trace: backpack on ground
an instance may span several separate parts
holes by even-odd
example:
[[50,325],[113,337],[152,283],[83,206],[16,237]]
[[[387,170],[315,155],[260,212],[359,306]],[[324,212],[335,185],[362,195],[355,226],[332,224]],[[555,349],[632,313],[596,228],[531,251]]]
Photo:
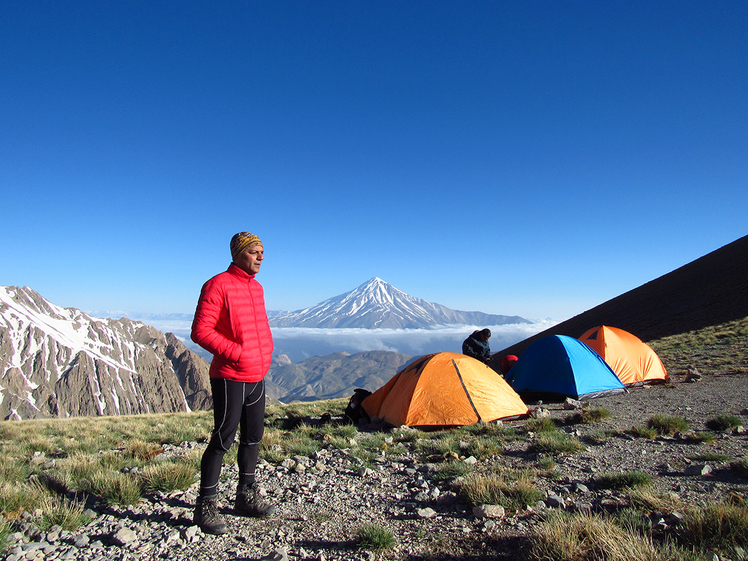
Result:
[[367,421],[370,420],[369,416],[361,406],[361,404],[365,398],[369,396],[372,392],[360,388],[355,390],[353,395],[350,399],[344,413],[345,418],[354,424],[358,424],[361,418],[365,418]]

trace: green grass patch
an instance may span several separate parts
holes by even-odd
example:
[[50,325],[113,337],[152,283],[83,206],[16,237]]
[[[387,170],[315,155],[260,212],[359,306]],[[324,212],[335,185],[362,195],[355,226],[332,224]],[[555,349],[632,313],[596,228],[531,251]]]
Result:
[[651,439],[649,440],[655,439],[658,435],[658,431],[654,428],[650,427],[634,426],[626,432],[632,436],[640,438]]
[[554,420],[549,417],[545,417],[541,418],[528,419],[524,426],[525,429],[529,432],[539,433],[544,432],[554,432],[558,430],[557,426]]
[[592,424],[611,417],[610,412],[604,408],[589,408],[565,417],[565,424]]
[[710,419],[706,423],[707,428],[716,431],[728,431],[742,425],[742,419],[736,415],[729,413],[724,413]]
[[393,533],[389,530],[378,524],[367,524],[358,529],[357,536],[357,542],[360,549],[372,551],[380,551],[390,549],[395,545],[395,539]]
[[101,472],[95,474],[90,481],[88,487],[83,489],[103,498],[109,503],[123,505],[134,505],[140,500],[143,491],[140,482],[138,478],[129,474],[125,474],[114,472]]
[[433,476],[433,479],[437,481],[441,481],[464,476],[470,471],[470,466],[464,462],[460,461],[449,461],[442,464],[440,464]]
[[185,490],[193,484],[196,480],[196,472],[194,466],[186,463],[162,462],[163,463],[152,464],[143,469],[140,476],[142,481],[142,488],[145,493],[151,493],[161,492],[168,493],[175,490]]
[[701,462],[724,463],[732,460],[732,457],[724,454],[716,453],[705,453],[699,454],[689,457],[692,461]]
[[646,538],[651,534],[652,523],[650,518],[645,511],[635,508],[625,508],[616,511],[611,515],[616,524],[625,530],[629,533],[634,533]]
[[715,442],[717,440],[717,436],[713,432],[705,431],[698,431],[689,436],[689,441],[699,444],[707,444]]
[[554,458],[551,456],[544,456],[539,458],[536,464],[539,475],[546,476],[544,477],[554,478],[556,475],[556,464]]
[[658,434],[667,435],[671,435],[688,430],[688,422],[681,417],[656,414],[649,418],[647,425],[650,428],[655,430]]
[[468,434],[490,438],[500,443],[514,442],[522,438],[517,430],[512,427],[491,423],[480,423],[475,425],[465,427],[461,430]]
[[597,475],[595,480],[599,486],[612,489],[625,489],[646,486],[652,483],[652,476],[648,473],[637,470],[621,473],[604,472]]
[[502,447],[500,443],[488,437],[482,436],[467,440],[467,446],[460,448],[461,452],[461,455],[472,456],[479,460],[501,455],[503,452]]
[[414,448],[416,453],[425,458],[435,461],[440,457],[445,460],[447,460],[460,454],[459,439],[454,437],[444,437],[440,438],[433,438],[420,440],[415,443]]
[[584,445],[575,437],[563,432],[542,432],[537,434],[535,440],[529,445],[529,450],[534,452],[551,454],[566,453],[573,453],[581,451],[585,449]]

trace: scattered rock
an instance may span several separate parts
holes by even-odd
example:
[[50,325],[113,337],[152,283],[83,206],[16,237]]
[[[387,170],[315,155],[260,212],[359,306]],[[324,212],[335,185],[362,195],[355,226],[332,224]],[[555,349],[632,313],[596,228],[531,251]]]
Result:
[[685,468],[684,473],[686,475],[692,475],[707,476],[711,474],[713,470],[711,466],[707,464],[691,464]]
[[688,383],[698,382],[702,379],[702,375],[697,368],[689,364],[686,371],[686,376],[684,381]]
[[279,547],[267,555],[262,558],[263,560],[272,561],[288,561],[288,553],[286,547]]
[[593,511],[594,506],[591,502],[579,500],[574,502],[574,510],[581,512],[585,512],[589,513]]
[[566,504],[563,498],[553,493],[549,493],[548,497],[546,499],[545,504],[550,508],[566,508]]
[[505,514],[505,510],[503,506],[499,505],[480,505],[473,508],[472,512],[475,517],[479,519],[499,519],[504,518]]
[[429,507],[425,507],[427,508],[417,509],[416,513],[418,518],[427,519],[433,518],[437,516],[437,514],[435,510]]
[[582,409],[582,402],[571,398],[567,397],[562,405],[565,410],[571,410]]
[[584,484],[579,482],[575,482],[574,485],[574,490],[579,493],[586,494],[590,492],[589,488],[585,485]]
[[112,539],[115,544],[122,546],[129,544],[137,540],[137,534],[131,529],[126,527],[122,527],[113,535]]

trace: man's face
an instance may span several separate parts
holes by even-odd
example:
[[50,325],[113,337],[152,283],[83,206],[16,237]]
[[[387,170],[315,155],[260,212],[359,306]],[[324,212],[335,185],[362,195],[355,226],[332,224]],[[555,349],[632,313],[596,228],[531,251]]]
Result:
[[241,269],[249,274],[255,274],[259,272],[261,264],[264,259],[264,248],[260,245],[256,245],[248,249],[241,254],[234,260],[234,264]]

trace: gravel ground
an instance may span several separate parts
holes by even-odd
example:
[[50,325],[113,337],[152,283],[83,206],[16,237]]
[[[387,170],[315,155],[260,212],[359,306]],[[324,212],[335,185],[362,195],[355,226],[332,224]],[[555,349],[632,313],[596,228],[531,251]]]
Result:
[[[381,557],[393,559],[517,559],[527,550],[527,538],[549,508],[573,508],[578,503],[591,505],[593,509],[622,502],[625,492],[595,489],[594,475],[604,472],[643,471],[653,476],[652,490],[658,494],[674,493],[685,505],[723,498],[733,491],[746,495],[748,482],[731,473],[726,462],[711,464],[692,459],[707,454],[738,458],[748,455],[748,435],[731,432],[722,434],[711,444],[696,444],[685,435],[647,439],[630,436],[626,431],[634,426],[644,427],[653,414],[683,417],[693,431],[706,431],[706,422],[724,412],[738,414],[748,427],[748,375],[705,375],[697,382],[686,382],[686,374],[674,375],[669,384],[631,388],[629,393],[595,399],[588,405],[607,409],[612,417],[592,424],[565,425],[563,429],[573,432],[587,447],[582,453],[554,455],[557,477],[536,479],[535,484],[546,496],[562,496],[564,507],[547,500],[548,505],[496,519],[475,517],[472,507],[459,498],[447,484],[433,482],[433,466],[417,464],[414,457],[388,458],[366,473],[341,451],[340,463],[322,458],[320,474],[278,470],[267,465],[268,477],[264,478],[269,498],[278,504],[279,512],[273,520],[230,520],[232,531],[227,538],[206,538],[196,550],[219,555],[236,542],[242,544],[246,559],[258,559],[276,547],[285,547],[290,558],[327,559],[368,559],[368,554],[355,549],[355,533],[362,524],[377,523],[391,530],[398,544]],[[529,451],[526,440],[506,445],[503,455],[482,461],[475,469],[488,469],[492,463],[520,469],[537,465],[538,455]],[[560,404],[541,404],[552,418],[565,419],[574,413]],[[616,434],[597,444],[590,438],[604,431]],[[575,491],[580,482],[588,492]],[[522,420],[507,425],[523,425]]]
[[[220,493],[230,532],[223,536],[205,535],[190,523],[197,488],[147,499],[131,508],[93,506],[97,516],[90,525],[75,533],[39,534],[21,529],[13,538],[19,541],[6,559],[78,559],[83,560],[168,559],[175,561],[198,559],[252,560],[267,559],[351,560],[388,559],[406,560],[447,559],[522,559],[529,548],[528,538],[550,509],[608,510],[624,503],[626,493],[597,488],[594,477],[603,472],[643,471],[653,476],[652,491],[676,496],[684,505],[720,499],[731,493],[748,496],[748,482],[730,471],[728,462],[704,462],[697,458],[708,453],[736,459],[748,455],[748,436],[738,431],[721,434],[711,444],[697,444],[686,435],[648,439],[631,436],[627,431],[633,426],[643,427],[653,414],[683,417],[694,431],[706,430],[706,422],[723,412],[737,414],[748,426],[748,375],[707,374],[693,384],[677,373],[668,384],[630,389],[630,393],[594,399],[589,406],[608,410],[612,417],[590,424],[564,424],[561,429],[572,433],[587,447],[582,453],[554,455],[555,476],[538,476],[533,482],[546,498],[534,507],[495,518],[489,509],[477,512],[458,495],[453,482],[435,479],[436,465],[419,463],[415,453],[380,457],[367,467],[346,450],[326,449],[276,465],[261,463],[258,475],[268,500],[278,507],[269,519],[247,519],[230,516],[237,468],[225,466]],[[525,439],[507,444],[501,455],[477,462],[473,469],[487,471],[500,466],[520,469],[537,467],[540,459]],[[356,539],[360,527],[376,523],[389,530],[395,538],[395,546],[376,554],[359,548]],[[544,411],[562,421],[574,413],[560,404],[530,405]],[[525,420],[506,424],[521,427]],[[357,438],[367,438],[370,434],[362,431]],[[185,443],[185,450],[200,445]]]

